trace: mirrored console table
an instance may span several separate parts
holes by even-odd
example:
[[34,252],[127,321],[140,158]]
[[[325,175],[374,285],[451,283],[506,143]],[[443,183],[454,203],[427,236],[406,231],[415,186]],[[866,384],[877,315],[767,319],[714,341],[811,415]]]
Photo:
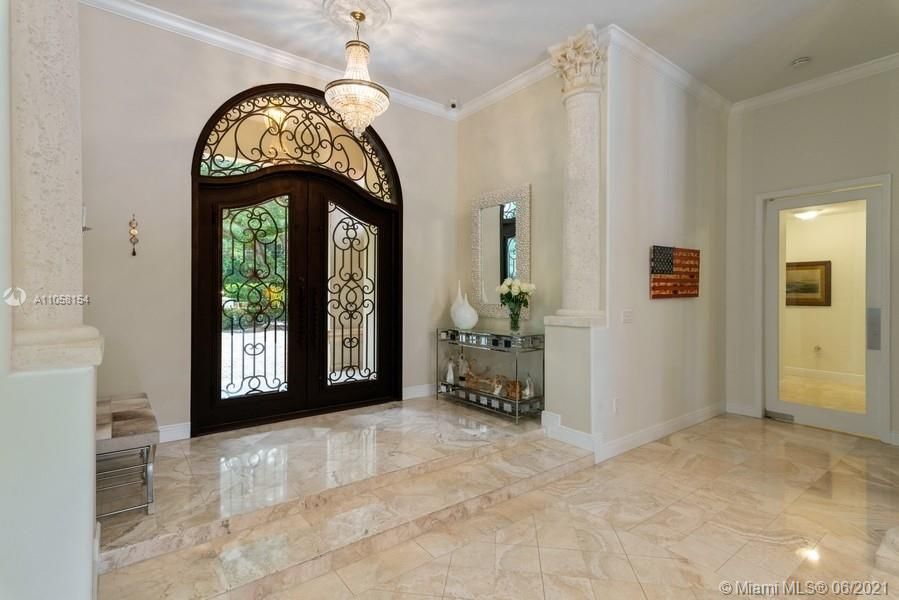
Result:
[[484,331],[464,331],[456,329],[437,329],[437,390],[440,397],[512,418],[517,422],[522,417],[539,416],[544,407],[543,387],[544,383],[544,334],[518,334]]

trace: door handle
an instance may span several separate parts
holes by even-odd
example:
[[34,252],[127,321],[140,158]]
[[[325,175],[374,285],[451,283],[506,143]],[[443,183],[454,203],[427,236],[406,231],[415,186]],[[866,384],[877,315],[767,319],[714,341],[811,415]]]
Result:
[[868,350],[881,350],[881,308],[866,308],[866,337]]
[[[312,335],[313,342],[312,353],[316,353],[320,351],[316,345],[320,343],[320,340],[325,338],[319,337],[321,330],[320,317],[320,307],[321,303],[319,297],[319,288],[315,286],[312,296]],[[321,385],[325,385],[325,376],[326,366],[322,365],[316,368],[319,372],[318,379]]]

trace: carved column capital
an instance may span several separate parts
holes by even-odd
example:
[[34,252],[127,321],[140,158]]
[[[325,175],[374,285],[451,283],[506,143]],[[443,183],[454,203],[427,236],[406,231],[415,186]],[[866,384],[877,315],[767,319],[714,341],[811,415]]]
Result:
[[563,82],[563,93],[567,95],[583,91],[591,91],[598,92],[602,90],[604,85],[606,57],[606,48],[601,44],[594,25],[588,25],[585,30],[563,42],[548,49],[551,56],[551,64],[558,72]]

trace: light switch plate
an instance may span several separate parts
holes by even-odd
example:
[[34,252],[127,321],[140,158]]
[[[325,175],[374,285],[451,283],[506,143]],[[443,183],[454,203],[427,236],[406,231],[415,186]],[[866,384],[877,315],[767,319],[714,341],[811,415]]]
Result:
[[621,313],[621,322],[624,324],[629,324],[633,323],[633,309],[624,309]]

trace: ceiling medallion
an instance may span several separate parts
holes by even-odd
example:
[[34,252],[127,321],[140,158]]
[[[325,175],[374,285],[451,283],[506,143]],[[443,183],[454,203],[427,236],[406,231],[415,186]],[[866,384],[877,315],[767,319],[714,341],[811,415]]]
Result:
[[368,33],[378,30],[390,21],[392,14],[392,10],[386,0],[323,0],[322,5],[324,13],[332,22],[342,28],[347,27],[355,27],[355,21],[351,16],[353,12],[362,12],[365,16],[365,28]]
[[[384,87],[372,81],[368,69],[370,47],[358,37],[360,26],[366,19],[366,14],[358,10],[354,10],[348,13],[355,26],[356,37],[346,43],[345,54],[347,65],[343,78],[330,82],[325,88],[325,99],[328,105],[340,114],[345,125],[353,131],[354,135],[360,137],[373,120],[385,112],[389,106],[389,94]],[[335,4],[344,0],[334,0]]]

